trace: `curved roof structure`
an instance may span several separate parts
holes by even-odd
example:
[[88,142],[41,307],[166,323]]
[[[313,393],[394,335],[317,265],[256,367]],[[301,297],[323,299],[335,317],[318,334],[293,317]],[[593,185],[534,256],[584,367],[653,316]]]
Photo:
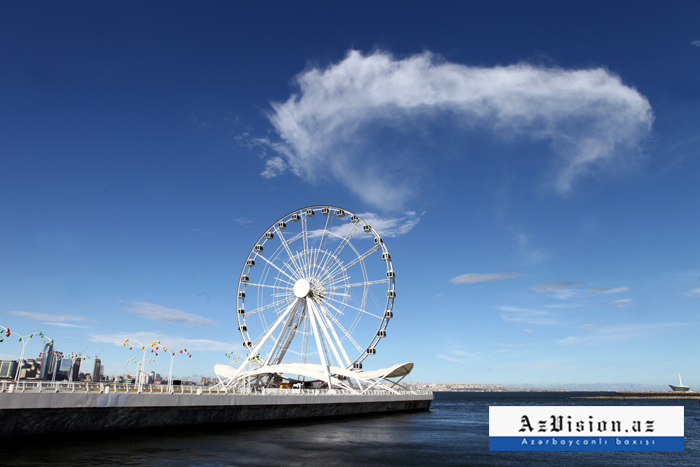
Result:
[[[322,365],[316,364],[290,363],[284,364],[262,366],[251,370],[240,372],[238,368],[229,365],[219,364],[215,365],[214,370],[218,377],[225,380],[234,378],[239,379],[256,376],[269,375],[296,375],[322,381],[326,381],[326,374],[325,369]],[[342,380],[355,380],[368,383],[370,387],[364,388],[363,392],[376,385],[392,390],[381,381],[388,382],[395,386],[398,382],[388,381],[389,378],[398,378],[402,379],[412,371],[414,364],[410,362],[394,365],[389,368],[385,368],[372,371],[357,371],[336,367],[330,367],[331,383],[336,386],[347,387]]]

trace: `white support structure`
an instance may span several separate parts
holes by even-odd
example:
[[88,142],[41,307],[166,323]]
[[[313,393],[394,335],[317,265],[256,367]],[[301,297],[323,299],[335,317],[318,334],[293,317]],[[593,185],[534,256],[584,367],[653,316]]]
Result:
[[[364,392],[378,386],[390,392],[399,381],[388,380],[386,375],[362,371],[364,359],[375,354],[378,343],[387,336],[386,328],[392,316],[395,293],[395,272],[385,242],[371,226],[357,215],[335,206],[311,206],[290,213],[272,224],[260,237],[251,250],[242,269],[237,292],[237,310],[238,328],[249,356],[238,368],[218,364],[217,376],[221,387],[227,389],[251,385],[253,389],[271,388],[275,385],[338,388],[354,392]],[[359,352],[350,356],[348,350]]]

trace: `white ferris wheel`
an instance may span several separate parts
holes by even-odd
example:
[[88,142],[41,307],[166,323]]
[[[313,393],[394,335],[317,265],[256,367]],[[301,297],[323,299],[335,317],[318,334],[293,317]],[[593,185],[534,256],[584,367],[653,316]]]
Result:
[[247,256],[238,281],[236,315],[243,346],[247,356],[239,368],[217,365],[215,370],[223,384],[232,385],[244,378],[259,385],[270,387],[280,383],[303,384],[315,380],[326,387],[342,387],[352,389],[354,381],[362,380],[363,376],[382,379],[388,376],[362,371],[364,359],[376,354],[379,342],[387,337],[387,326],[392,317],[395,296],[395,274],[390,254],[381,236],[371,225],[357,215],[339,207],[322,205],[308,207],[291,212],[274,223],[262,234]]

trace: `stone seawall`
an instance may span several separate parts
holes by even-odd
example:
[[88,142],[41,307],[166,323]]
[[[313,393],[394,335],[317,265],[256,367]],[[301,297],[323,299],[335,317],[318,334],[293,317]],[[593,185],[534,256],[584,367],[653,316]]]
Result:
[[12,394],[0,394],[0,436],[4,436],[153,428],[217,424],[236,424],[240,423],[370,414],[403,411],[428,410],[433,399],[433,395],[324,395],[320,396],[266,395],[107,394],[16,393]]

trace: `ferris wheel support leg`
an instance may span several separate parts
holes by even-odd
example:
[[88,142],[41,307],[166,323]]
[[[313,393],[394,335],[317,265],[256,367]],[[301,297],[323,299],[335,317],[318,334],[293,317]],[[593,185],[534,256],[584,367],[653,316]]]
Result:
[[[256,355],[262,347],[272,334],[299,302],[299,298],[291,303],[289,307],[279,317],[275,322],[270,328],[265,335],[261,340],[254,348],[250,353],[251,357],[252,356]],[[240,367],[236,372],[230,380],[235,381],[241,372],[243,368],[247,365],[247,360],[246,363]]]
[[322,345],[317,323],[315,317],[315,315],[312,311],[309,315],[312,327],[313,332],[316,342],[317,347],[326,378],[329,390],[333,387],[329,370],[328,365],[326,361],[324,349]]
[[317,306],[313,301],[314,300],[309,300],[308,302],[312,312],[316,319],[317,323],[330,347],[332,352],[336,359],[339,365],[342,365],[342,361],[333,341],[330,336],[329,332],[326,328],[324,320],[321,316]]
[[[351,363],[347,354],[328,316],[328,312],[326,308],[321,304],[318,305],[319,311],[319,315],[321,316],[322,320],[330,330],[337,345],[341,353],[344,358],[344,362],[348,368],[351,364]],[[340,364],[340,358],[339,361]]]
[[[268,354],[264,362],[265,366],[269,365],[272,358],[277,350],[280,346],[282,339],[288,331],[292,325],[297,312],[298,307],[294,307],[292,313],[290,313],[288,318],[283,328],[274,344],[272,350]],[[291,341],[287,339],[280,350],[282,354],[286,353],[288,347]],[[299,302],[295,300],[295,304],[298,304]]]

